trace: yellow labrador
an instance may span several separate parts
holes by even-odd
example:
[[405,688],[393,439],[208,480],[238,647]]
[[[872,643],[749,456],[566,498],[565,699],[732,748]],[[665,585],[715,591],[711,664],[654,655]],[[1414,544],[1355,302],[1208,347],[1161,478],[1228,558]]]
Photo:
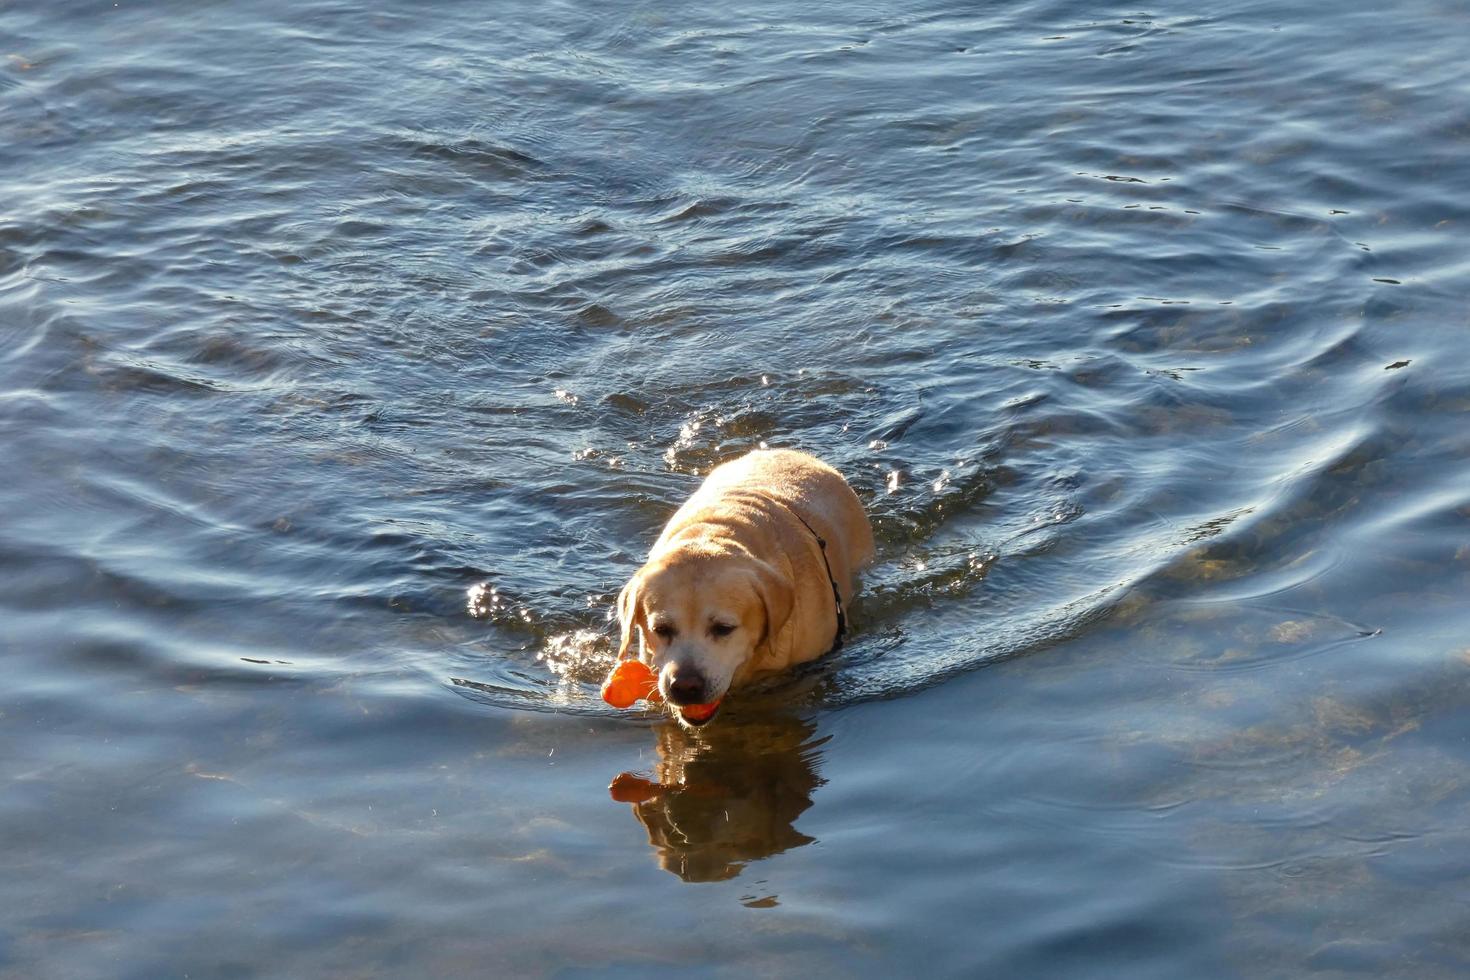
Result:
[[709,722],[729,688],[756,676],[819,657],[841,643],[857,571],[873,557],[872,529],[857,497],[837,471],[807,454],[789,450],[759,450],[715,468],[692,497],[670,519],[643,566],[622,590],[617,606],[621,625],[620,661],[632,655],[637,634],[639,656],[657,672],[660,693],[686,726]]

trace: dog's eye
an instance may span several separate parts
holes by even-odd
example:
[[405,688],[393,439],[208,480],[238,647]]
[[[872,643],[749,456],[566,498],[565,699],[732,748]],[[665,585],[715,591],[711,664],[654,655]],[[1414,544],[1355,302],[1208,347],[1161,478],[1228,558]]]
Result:
[[653,626],[653,632],[659,637],[667,640],[673,637],[675,633],[674,627],[670,624],[661,622]]
[[710,630],[711,634],[718,638],[728,636],[736,629],[736,625],[718,622],[711,624]]

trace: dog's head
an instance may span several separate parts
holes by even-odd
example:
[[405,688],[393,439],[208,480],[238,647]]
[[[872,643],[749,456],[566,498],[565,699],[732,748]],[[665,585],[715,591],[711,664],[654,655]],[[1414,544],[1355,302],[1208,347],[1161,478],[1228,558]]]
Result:
[[680,548],[642,567],[621,591],[618,606],[621,629],[620,660],[633,654],[635,632],[641,642],[641,657],[658,673],[660,693],[685,725],[697,726],[710,720],[731,684],[747,675],[761,647],[779,631],[791,614],[794,597],[793,584],[768,563],[751,556]]

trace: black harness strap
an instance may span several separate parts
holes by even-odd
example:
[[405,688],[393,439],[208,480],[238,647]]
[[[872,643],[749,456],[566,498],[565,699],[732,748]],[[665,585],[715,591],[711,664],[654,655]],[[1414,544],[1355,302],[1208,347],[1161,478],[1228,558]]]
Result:
[[835,581],[826,552],[827,543],[803,517],[794,508],[786,507],[807,529],[811,533],[818,544],[833,593],[836,612],[837,630],[830,652],[840,649],[842,645],[846,630],[846,619],[838,587]]

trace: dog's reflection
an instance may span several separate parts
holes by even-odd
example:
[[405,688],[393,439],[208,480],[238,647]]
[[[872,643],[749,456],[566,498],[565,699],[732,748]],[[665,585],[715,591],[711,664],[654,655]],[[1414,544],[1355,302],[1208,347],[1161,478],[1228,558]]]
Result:
[[652,781],[628,772],[615,778],[609,789],[613,799],[631,804],[635,816],[646,830],[661,867],[688,881],[716,881],[736,877],[745,864],[814,841],[794,828],[795,819],[812,805],[811,794],[823,782],[816,773],[823,739],[813,739],[814,725],[790,716],[768,715],[751,719],[724,718],[709,730],[691,734],[670,721],[657,727],[657,760]]

